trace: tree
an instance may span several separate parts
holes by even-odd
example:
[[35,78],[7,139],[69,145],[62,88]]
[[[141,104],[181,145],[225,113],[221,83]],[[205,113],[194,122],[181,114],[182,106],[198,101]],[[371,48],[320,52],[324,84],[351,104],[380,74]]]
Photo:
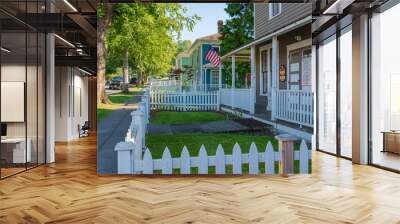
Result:
[[249,42],[253,39],[254,28],[253,13],[253,3],[228,3],[224,10],[227,12],[231,19],[227,19],[221,30],[222,37],[220,38],[221,42],[221,55],[225,54]]
[[[228,3],[225,10],[228,14],[230,18],[226,20],[221,30],[221,44],[220,42],[221,50],[221,56],[249,42],[253,39],[254,30],[253,11],[253,3]],[[250,66],[248,62],[236,62],[236,71],[240,74],[245,74],[250,72]],[[227,83],[231,82],[231,63],[223,62],[223,78]],[[245,80],[244,76],[239,76],[236,82],[238,86],[244,86]]]
[[177,44],[174,40],[179,38],[184,27],[192,28],[198,18],[196,15],[192,16],[185,16],[186,9],[182,4],[116,4],[115,13],[109,30],[107,33],[107,49],[109,54],[109,58],[108,62],[113,63],[115,67],[122,66],[123,60],[126,68],[128,64],[139,76],[138,82],[142,84],[149,75],[167,75],[171,68],[171,61],[176,55]]
[[105,85],[106,63],[106,32],[110,25],[113,14],[113,5],[108,3],[108,0],[101,0],[98,4],[97,15],[98,19],[97,26],[97,59],[98,57],[97,66],[97,72],[98,70],[97,79],[97,103],[108,103],[108,99],[105,93]]
[[177,54],[178,54],[185,51],[189,49],[192,44],[191,40],[179,40],[177,46],[178,44],[177,50]]

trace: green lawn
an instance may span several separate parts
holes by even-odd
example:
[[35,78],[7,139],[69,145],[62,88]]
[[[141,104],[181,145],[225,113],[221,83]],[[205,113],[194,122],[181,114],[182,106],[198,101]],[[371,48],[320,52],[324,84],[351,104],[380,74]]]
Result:
[[160,111],[153,114],[151,118],[151,123],[155,124],[168,125],[183,124],[204,123],[208,122],[224,120],[229,119],[228,115],[222,114],[223,113],[211,112],[184,112],[164,111]]
[[100,121],[106,117],[107,115],[113,111],[112,109],[100,108],[98,108],[97,111],[97,120]]
[[[152,153],[153,159],[157,159],[162,158],[162,154],[166,146],[170,149],[172,157],[180,157],[183,146],[188,148],[190,156],[197,156],[201,145],[204,144],[208,155],[215,155],[218,144],[223,146],[225,154],[232,154],[233,145],[237,142],[241,147],[242,153],[248,153],[251,143],[254,142],[257,147],[259,152],[265,151],[266,146],[269,141],[271,142],[275,151],[278,151],[278,144],[274,137],[257,135],[247,134],[219,133],[214,133],[210,134],[206,133],[189,133],[185,134],[176,134],[172,135],[164,134],[152,135],[150,134],[146,136],[146,144]],[[259,165],[261,173],[265,172],[265,163],[260,163]],[[243,172],[248,173],[248,164],[243,164]],[[209,166],[209,173],[211,174],[215,173],[215,167]],[[295,161],[295,172],[299,171],[299,165],[298,161]],[[232,172],[232,166],[228,165],[226,168],[228,174]],[[295,144],[295,150],[299,150],[299,144]],[[278,173],[278,163],[275,163],[275,169]],[[192,173],[197,173],[197,168],[193,168]],[[174,171],[174,173],[179,173],[179,169]]]
[[100,121],[107,117],[109,113],[110,113],[114,110],[120,108],[130,99],[135,95],[142,91],[142,88],[138,87],[130,87],[128,93],[122,93],[122,92],[109,95],[109,99],[111,102],[111,104],[98,104],[97,107],[97,121]]
[[124,93],[122,92],[109,95],[109,100],[114,104],[124,104],[129,100],[136,94],[139,92],[135,91],[129,91],[128,93]]

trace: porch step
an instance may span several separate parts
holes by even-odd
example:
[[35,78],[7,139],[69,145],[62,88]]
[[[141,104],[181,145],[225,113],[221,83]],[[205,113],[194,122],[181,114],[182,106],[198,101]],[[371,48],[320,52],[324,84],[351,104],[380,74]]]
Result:
[[266,113],[266,109],[267,105],[265,104],[257,104],[256,102],[255,107],[255,112],[256,114],[261,113]]

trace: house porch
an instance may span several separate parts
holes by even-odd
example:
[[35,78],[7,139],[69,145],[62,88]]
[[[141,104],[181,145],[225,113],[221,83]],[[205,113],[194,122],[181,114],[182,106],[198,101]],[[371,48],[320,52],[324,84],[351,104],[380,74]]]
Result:
[[221,105],[221,111],[230,113],[237,114],[245,118],[250,118],[272,126],[280,132],[287,133],[312,143],[313,128],[302,125],[295,123],[282,120],[278,119],[272,120],[270,112],[264,113],[257,113],[251,114],[249,111],[238,108],[233,109],[226,105]]

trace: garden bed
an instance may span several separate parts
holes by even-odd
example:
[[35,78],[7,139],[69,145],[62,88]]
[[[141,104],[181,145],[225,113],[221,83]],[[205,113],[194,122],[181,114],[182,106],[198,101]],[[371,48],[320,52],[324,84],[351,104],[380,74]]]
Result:
[[232,117],[227,114],[216,112],[188,112],[166,111],[152,111],[151,116],[151,120],[149,121],[153,124],[166,125],[193,124],[198,123],[205,123],[209,122],[227,120]]

